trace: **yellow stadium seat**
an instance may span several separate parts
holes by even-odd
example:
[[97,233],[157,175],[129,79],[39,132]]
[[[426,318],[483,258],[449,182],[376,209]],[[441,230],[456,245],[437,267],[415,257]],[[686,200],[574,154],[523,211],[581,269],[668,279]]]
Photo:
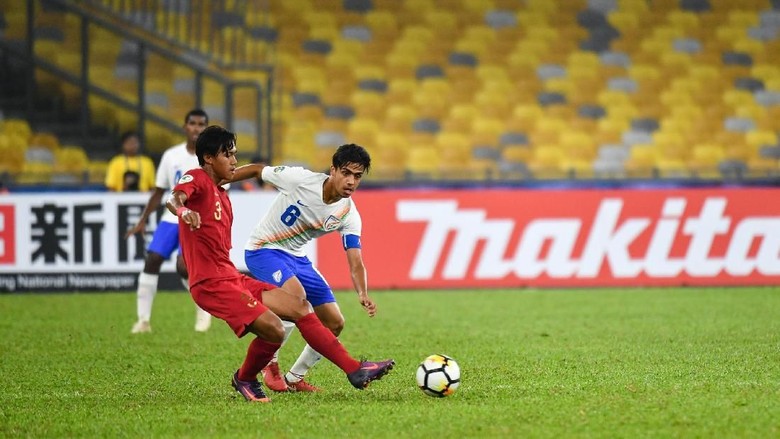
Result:
[[91,184],[104,184],[105,180],[105,176],[107,171],[108,165],[108,161],[90,161],[87,166],[88,182]]
[[480,57],[491,50],[491,46],[490,43],[479,40],[473,39],[461,39],[456,42],[454,47],[454,51],[458,52],[467,53]]
[[371,150],[372,160],[371,175],[372,179],[404,179],[406,172],[406,166],[408,153],[406,149],[390,147],[382,147]]
[[358,57],[350,54],[342,53],[336,54],[330,53],[327,58],[325,65],[325,75],[328,79],[328,86],[330,86],[334,83],[339,84],[344,84],[348,88],[354,88],[355,79],[353,75],[354,67],[357,63]]
[[566,174],[562,166],[565,159],[564,153],[561,149],[554,145],[540,145],[533,148],[532,155],[528,163],[529,168],[537,178],[563,178]]
[[529,27],[526,32],[526,37],[530,40],[536,40],[552,42],[558,40],[559,40],[559,32],[554,28],[550,26],[543,24],[537,24],[537,25]]
[[735,108],[745,105],[751,105],[754,101],[753,95],[748,91],[744,90],[732,89],[724,92],[722,96],[723,102],[730,107]]
[[408,25],[403,28],[402,34],[399,40],[406,41],[420,41],[424,43],[428,43],[434,39],[434,33],[431,27],[427,26],[419,25]]
[[31,138],[29,143],[31,147],[36,147],[48,149],[54,152],[60,148],[60,144],[58,139],[56,135],[49,133],[35,133]]
[[448,96],[452,91],[451,86],[448,80],[444,78],[437,78],[427,78],[419,81],[418,91],[421,93],[429,93],[444,96]]
[[386,107],[386,103],[384,97],[378,93],[359,90],[355,90],[350,97],[350,102],[355,112],[356,117],[363,118],[368,118],[376,120],[381,120],[384,116],[384,112]]
[[407,158],[406,167],[414,176],[428,178],[437,178],[439,174],[439,168],[440,158],[438,150],[436,148],[426,147],[412,147],[409,151]]
[[451,107],[441,125],[441,130],[445,132],[450,132],[462,134],[469,134],[471,127],[471,123],[477,116],[479,112],[478,108],[471,104],[456,104]]
[[395,104],[389,106],[387,109],[382,127],[383,131],[408,134],[411,130],[413,121],[417,118],[417,111],[412,105]]
[[0,133],[0,171],[11,172],[15,172],[22,168],[25,162],[25,153],[27,149],[27,140],[16,134],[8,134]]
[[432,28],[435,33],[441,30],[449,30],[456,29],[458,25],[458,20],[456,15],[449,11],[442,9],[434,9],[424,12],[423,18],[426,24]]
[[48,184],[50,183],[53,170],[53,164],[37,162],[25,162],[21,170],[21,172],[17,173],[14,179],[17,184]]
[[10,118],[0,122],[0,133],[17,136],[25,141],[25,143],[29,141],[32,135],[32,130],[27,120],[21,119]]
[[497,165],[494,161],[482,159],[475,159],[467,157],[454,157],[450,159],[443,157],[440,169],[440,177],[448,179],[462,181],[483,181],[497,174]]
[[517,132],[529,132],[536,126],[536,122],[544,116],[544,112],[537,104],[526,104],[524,105],[518,105],[514,107],[512,114],[507,121],[507,130]]
[[410,104],[417,90],[417,80],[410,78],[393,78],[389,80],[386,96],[388,104]]
[[388,77],[384,68],[376,65],[365,65],[359,64],[353,67],[355,80],[359,81],[364,80],[384,80]]
[[640,20],[638,15],[633,13],[619,10],[613,10],[606,16],[609,23],[622,32],[625,31],[630,31],[634,29],[638,29],[640,25]]
[[496,42],[497,38],[496,31],[492,28],[488,26],[481,24],[467,26],[463,34],[462,38],[467,40],[480,41],[486,44],[492,45]]
[[761,63],[762,64],[757,64],[751,67],[750,72],[751,76],[762,80],[767,81],[780,78],[780,66],[776,65]]
[[563,120],[542,118],[537,120],[533,130],[530,134],[530,139],[534,145],[557,144],[559,136],[568,129],[567,125]]
[[567,156],[567,158],[572,158],[581,159],[588,162],[594,158],[597,145],[595,140],[591,134],[583,131],[570,131],[568,130],[560,134],[559,139],[560,146]]
[[435,146],[442,154],[446,150],[457,150],[466,153],[471,150],[471,145],[468,138],[461,134],[457,133],[441,132],[435,136]]
[[477,117],[471,124],[471,145],[491,146],[495,146],[499,144],[499,139],[501,135],[505,130],[505,125],[502,120],[496,119],[490,119]]
[[633,177],[646,178],[654,176],[656,171],[656,163],[657,151],[653,145],[638,145],[633,146],[625,163],[625,167],[628,175]]
[[506,119],[510,115],[513,110],[513,106],[514,102],[508,94],[497,91],[483,91],[477,93],[473,99],[474,103],[478,108],[482,117]]
[[79,175],[87,170],[89,161],[85,152],[80,146],[63,146],[56,154],[56,159],[54,167],[54,172],[61,172],[70,173],[75,175]]
[[608,108],[616,106],[631,106],[631,100],[628,94],[624,92],[620,91],[610,90],[605,90],[598,93],[597,98],[597,102],[603,106]]
[[724,148],[716,144],[698,144],[693,147],[690,158],[688,162],[688,166],[699,178],[719,178],[718,164],[726,158]]
[[511,163],[526,163],[531,159],[532,155],[532,149],[527,145],[507,145],[502,148],[501,154],[501,158],[504,162]]
[[745,138],[746,144],[753,150],[758,151],[761,147],[766,146],[778,145],[778,136],[775,132],[771,131],[751,131],[745,134]]
[[417,92],[412,98],[413,103],[418,112],[419,117],[429,119],[439,120],[443,118],[449,107],[448,97],[438,94],[430,92],[426,93],[422,92]]
[[385,65],[388,77],[395,79],[415,79],[415,70],[417,66],[417,61],[418,55],[400,52],[392,52],[385,57]]
[[386,10],[379,10],[375,9],[367,12],[365,15],[365,20],[372,32],[372,38],[386,38],[388,39],[397,37],[399,30],[396,14]]
[[481,17],[485,15],[485,13],[495,8],[494,2],[491,0],[463,0],[462,4],[464,13],[468,14],[470,17],[475,15]]
[[372,145],[379,131],[379,125],[377,121],[373,119],[359,118],[354,118],[349,121],[347,130],[348,142],[363,145]]

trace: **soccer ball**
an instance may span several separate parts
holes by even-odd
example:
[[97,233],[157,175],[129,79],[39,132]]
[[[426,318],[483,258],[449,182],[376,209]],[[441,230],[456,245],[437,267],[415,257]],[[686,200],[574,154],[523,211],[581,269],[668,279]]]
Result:
[[460,369],[455,360],[445,355],[435,354],[426,358],[419,366],[416,372],[416,381],[419,388],[427,395],[435,397],[444,397],[453,394],[460,384]]

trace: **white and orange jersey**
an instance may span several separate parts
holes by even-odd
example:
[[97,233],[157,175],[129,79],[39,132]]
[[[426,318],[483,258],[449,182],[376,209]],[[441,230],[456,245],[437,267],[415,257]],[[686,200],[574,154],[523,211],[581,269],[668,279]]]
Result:
[[272,184],[280,191],[269,210],[255,227],[245,247],[246,250],[256,250],[262,248],[279,249],[296,256],[306,256],[302,247],[310,241],[333,231],[339,231],[343,237],[350,236],[359,237],[362,229],[362,221],[352,198],[343,198],[332,204],[326,204],[323,200],[323,185],[329,175],[314,172],[298,167],[277,166],[264,168],[262,172],[262,180]]

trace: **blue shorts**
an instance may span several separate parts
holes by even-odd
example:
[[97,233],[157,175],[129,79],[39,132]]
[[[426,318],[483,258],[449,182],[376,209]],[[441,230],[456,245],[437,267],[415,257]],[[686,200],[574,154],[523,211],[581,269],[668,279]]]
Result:
[[245,262],[250,271],[257,279],[280,287],[290,278],[294,276],[298,278],[305,290],[307,300],[315,307],[323,304],[335,302],[335,298],[331,289],[324,278],[317,270],[306,256],[298,257],[278,249],[260,249],[256,250],[245,250]]
[[161,255],[164,259],[168,259],[171,255],[179,246],[179,237],[178,224],[161,221],[158,225],[154,233],[151,241],[147,249],[148,252],[153,252]]

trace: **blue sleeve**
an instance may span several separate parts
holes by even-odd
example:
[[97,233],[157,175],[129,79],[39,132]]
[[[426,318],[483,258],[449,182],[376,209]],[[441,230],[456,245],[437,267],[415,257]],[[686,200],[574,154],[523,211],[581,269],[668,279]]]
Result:
[[352,248],[360,249],[361,245],[360,236],[351,234],[347,234],[342,236],[342,240],[343,246],[345,250]]

